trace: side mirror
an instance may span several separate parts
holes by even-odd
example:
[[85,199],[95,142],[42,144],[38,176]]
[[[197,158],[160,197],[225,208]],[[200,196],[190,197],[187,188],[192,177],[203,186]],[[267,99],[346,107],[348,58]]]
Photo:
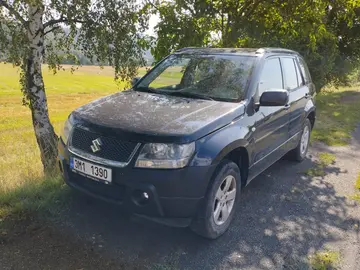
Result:
[[132,88],[136,83],[137,85],[137,82],[142,78],[138,77],[136,77],[131,80],[131,84]]
[[264,92],[263,93],[260,98],[260,102],[259,105],[262,106],[284,106],[288,104],[289,98],[289,94],[287,90],[280,89],[278,90],[271,90]]

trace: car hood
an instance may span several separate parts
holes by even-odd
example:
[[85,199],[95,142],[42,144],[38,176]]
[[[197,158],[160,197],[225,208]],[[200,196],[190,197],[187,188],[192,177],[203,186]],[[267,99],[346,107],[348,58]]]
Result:
[[128,90],[98,99],[75,110],[73,114],[76,123],[94,129],[108,129],[101,132],[114,132],[118,135],[128,136],[130,140],[145,141],[155,141],[184,143],[198,139],[230,123],[235,118],[244,113],[244,105],[240,103],[221,102],[217,101],[198,99],[180,97]]

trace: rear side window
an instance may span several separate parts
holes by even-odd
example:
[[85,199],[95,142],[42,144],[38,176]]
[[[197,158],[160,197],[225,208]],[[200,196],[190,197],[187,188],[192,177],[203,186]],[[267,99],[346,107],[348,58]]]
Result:
[[283,87],[287,90],[291,90],[294,89],[298,87],[298,82],[296,70],[295,65],[293,58],[281,58],[282,67],[284,75],[284,83],[285,87]]
[[300,58],[298,58],[299,61],[300,69],[302,73],[306,84],[312,82],[309,70],[308,69],[307,65],[303,59],[303,58],[298,57]]
[[259,95],[260,97],[262,93],[267,90],[274,89],[283,89],[283,81],[281,67],[279,58],[272,58],[267,60],[266,60],[260,77],[259,90]]

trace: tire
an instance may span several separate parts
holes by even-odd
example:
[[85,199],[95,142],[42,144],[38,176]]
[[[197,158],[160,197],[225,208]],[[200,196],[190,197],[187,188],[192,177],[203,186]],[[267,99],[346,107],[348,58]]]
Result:
[[297,147],[289,152],[288,155],[291,160],[295,161],[300,162],[304,160],[308,151],[309,145],[310,143],[311,123],[309,119],[306,119],[301,134]]
[[219,165],[213,176],[203,203],[199,210],[198,216],[192,221],[190,228],[196,233],[208,239],[215,239],[225,233],[229,226],[234,216],[240,195],[241,187],[241,179],[239,167],[233,162],[228,160],[224,160]]

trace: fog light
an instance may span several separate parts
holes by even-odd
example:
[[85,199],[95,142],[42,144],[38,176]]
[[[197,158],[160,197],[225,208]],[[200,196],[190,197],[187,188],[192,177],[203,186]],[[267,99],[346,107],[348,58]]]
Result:
[[132,199],[134,203],[140,206],[142,206],[148,203],[149,201],[149,197],[150,197],[148,193],[144,191],[140,190],[135,190],[132,194]]
[[142,194],[143,198],[147,200],[148,198],[149,200],[149,196],[147,192],[143,192]]

